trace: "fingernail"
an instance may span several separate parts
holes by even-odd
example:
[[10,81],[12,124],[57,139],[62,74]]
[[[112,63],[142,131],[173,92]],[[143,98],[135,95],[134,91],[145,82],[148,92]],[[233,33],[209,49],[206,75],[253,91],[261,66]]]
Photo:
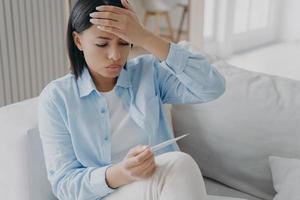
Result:
[[148,148],[150,146],[148,145],[144,145],[143,148],[144,150]]
[[89,15],[90,17],[94,17],[94,13],[90,13]]

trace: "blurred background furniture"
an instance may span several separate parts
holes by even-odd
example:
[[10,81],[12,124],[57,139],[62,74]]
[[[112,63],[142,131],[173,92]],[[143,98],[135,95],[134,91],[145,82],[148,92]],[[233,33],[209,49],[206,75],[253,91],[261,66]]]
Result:
[[[158,35],[163,36],[167,38],[171,41],[178,42],[181,38],[184,32],[187,36],[183,39],[188,40],[189,20],[189,12],[190,0],[154,0],[150,1],[148,0],[143,1],[143,6],[145,10],[143,22],[146,27],[149,26],[149,22],[152,18],[154,22],[154,27],[152,27],[152,31]],[[174,23],[176,20],[171,18],[171,12],[177,9],[178,6],[180,10],[180,19],[178,16],[179,21],[179,25],[174,29]],[[165,22],[167,26],[167,30],[167,34],[162,32],[166,32],[162,30],[162,23]],[[184,29],[184,24],[185,20],[187,24],[186,31]]]
[[[148,23],[150,18],[153,17],[155,18],[155,23],[153,32],[158,35],[163,36],[167,38],[172,41],[173,41],[173,32],[172,25],[169,13],[170,9],[171,11],[172,6],[165,1],[161,0],[150,0],[152,1],[147,0],[145,1],[144,2],[145,13],[144,16],[144,24],[147,28]],[[167,24],[168,32],[167,34],[163,34],[161,31],[161,26],[162,18]]]
[[182,33],[184,32],[184,23],[186,19],[187,21],[187,30],[186,32],[187,36],[186,40],[188,40],[188,33],[190,21],[189,18],[189,14],[190,0],[177,0],[178,2],[178,4],[177,5],[182,8],[182,12],[180,20],[180,23],[178,28],[177,35],[175,41],[178,42],[180,41]]

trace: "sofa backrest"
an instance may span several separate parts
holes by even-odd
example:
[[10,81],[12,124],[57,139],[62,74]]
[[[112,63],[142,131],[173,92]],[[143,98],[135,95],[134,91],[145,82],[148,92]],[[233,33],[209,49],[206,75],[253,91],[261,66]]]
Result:
[[44,164],[41,145],[37,127],[38,127],[37,120],[37,98],[27,100],[0,108],[0,119],[1,135],[0,156],[3,163],[1,163],[0,188],[1,199],[12,199],[35,200],[45,199],[50,200],[55,199],[51,192],[51,188],[46,176],[45,164]]
[[172,120],[176,137],[187,132],[192,134],[185,139],[179,141],[179,145],[182,150],[192,155],[200,167],[204,175],[242,191],[264,199],[272,199],[275,193],[272,184],[272,180],[271,173],[268,161],[268,156],[273,155],[285,157],[289,157],[300,158],[300,81],[293,80],[249,71],[232,66],[231,66],[222,61],[215,63],[215,67],[222,73],[226,80],[226,91],[224,95],[217,100],[204,104],[172,106]]

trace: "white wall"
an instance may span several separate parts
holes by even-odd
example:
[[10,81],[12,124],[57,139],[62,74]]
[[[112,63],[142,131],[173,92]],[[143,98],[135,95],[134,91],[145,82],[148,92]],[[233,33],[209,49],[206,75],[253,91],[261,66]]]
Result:
[[298,0],[283,0],[283,10],[281,30],[281,39],[285,41],[291,41],[300,40],[300,1]]
[[0,64],[0,107],[6,105],[34,97],[38,96],[43,88],[52,80],[65,74],[68,70],[65,42],[64,43],[65,29],[65,2],[61,0],[41,1],[32,0],[24,1],[1,0],[0,3]]

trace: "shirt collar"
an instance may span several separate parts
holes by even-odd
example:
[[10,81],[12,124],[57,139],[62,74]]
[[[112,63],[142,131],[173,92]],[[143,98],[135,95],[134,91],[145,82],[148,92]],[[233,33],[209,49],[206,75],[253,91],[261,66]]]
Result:
[[124,67],[122,69],[118,78],[116,85],[117,86],[125,88],[128,88],[132,86],[131,83],[130,78],[130,74],[127,67],[127,62]]
[[78,77],[77,82],[79,90],[79,94],[81,98],[82,97],[89,95],[94,89],[96,92],[96,88],[94,83],[87,68],[88,67],[84,67],[82,72],[80,76]]
[[[80,98],[88,95],[93,91],[97,91],[96,87],[91,76],[89,70],[88,71],[87,67],[84,67],[82,72],[80,76],[78,77],[77,82],[79,90],[79,94]],[[123,69],[121,71],[117,81],[116,86],[127,88],[131,87],[131,84],[129,75],[130,75],[127,69],[126,64]]]

